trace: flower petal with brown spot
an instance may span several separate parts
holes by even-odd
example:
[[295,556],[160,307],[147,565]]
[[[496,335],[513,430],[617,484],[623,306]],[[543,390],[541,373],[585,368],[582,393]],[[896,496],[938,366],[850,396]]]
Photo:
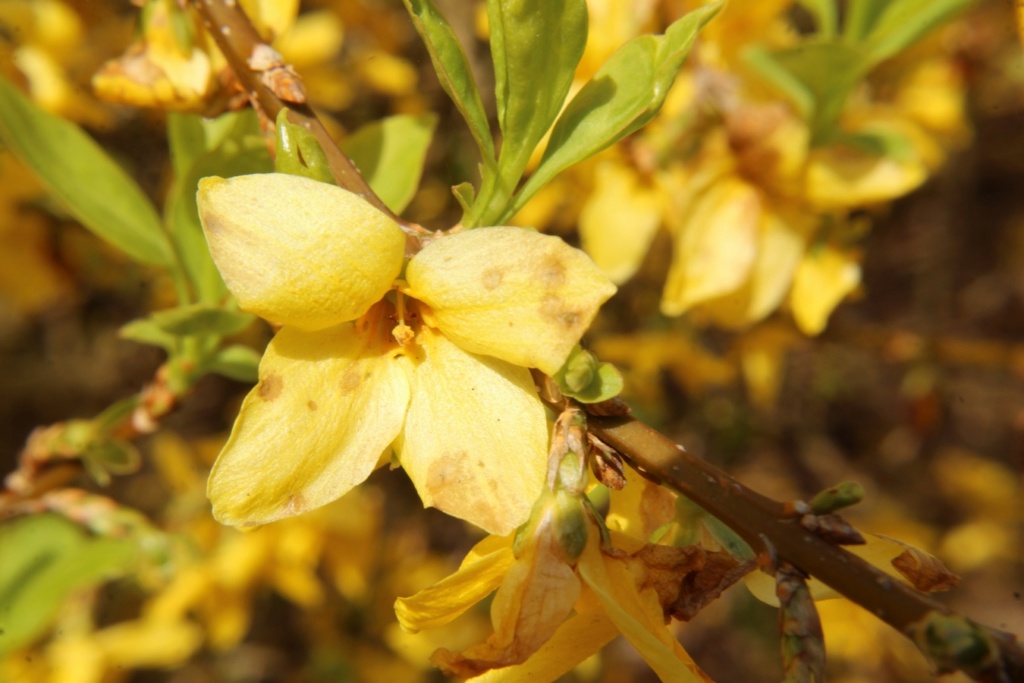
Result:
[[468,352],[492,356],[523,367],[533,367],[554,375],[590,324],[601,304],[617,290],[584,253],[567,245],[563,240],[521,227],[489,227],[454,234],[433,241],[411,260],[406,273],[409,295],[431,306],[424,319]]
[[329,503],[364,481],[400,431],[410,396],[408,360],[395,357],[387,340],[361,333],[350,323],[320,331],[306,332],[285,326],[271,342],[260,364],[260,381],[245,399],[233,430],[210,475],[208,491],[218,522],[237,526],[255,526],[295,515]]

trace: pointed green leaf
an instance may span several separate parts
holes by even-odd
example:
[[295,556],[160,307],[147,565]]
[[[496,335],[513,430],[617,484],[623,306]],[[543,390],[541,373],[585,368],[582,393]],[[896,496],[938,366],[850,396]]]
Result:
[[241,382],[255,383],[258,378],[258,366],[261,359],[261,354],[247,346],[239,345],[233,345],[219,350],[205,366],[207,370]]
[[891,0],[879,16],[867,40],[869,60],[874,64],[889,58],[902,51],[951,18],[966,7],[973,0]]
[[498,121],[503,135],[499,161],[499,172],[512,189],[520,178],[533,150],[548,130],[561,109],[572,82],[575,69],[582,55],[587,36],[587,10],[585,0],[487,0],[491,52],[494,65]]
[[167,119],[168,142],[173,169],[176,177],[180,177],[185,174],[197,158],[207,151],[207,143],[205,131],[201,116],[194,114],[185,114],[178,112],[168,112]]
[[453,194],[463,211],[464,216],[470,211],[475,197],[475,189],[471,183],[464,182],[451,188]]
[[418,116],[398,115],[389,117],[362,127],[347,139],[340,147],[357,166],[373,190],[392,211],[399,214],[413,198],[418,187],[427,153],[438,118],[433,113]]
[[780,72],[788,73],[810,96],[813,104],[808,112],[803,109],[808,105],[802,100],[794,102],[808,121],[812,131],[812,143],[819,144],[830,141],[835,134],[840,114],[852,89],[864,76],[870,66],[865,52],[856,46],[837,40],[811,39],[790,48],[773,53],[770,60],[762,53],[759,61],[751,62],[762,66],[772,63],[772,68],[760,71],[783,88],[784,94],[790,95],[799,91],[787,84]]
[[257,318],[252,314],[218,308],[203,304],[194,304],[156,312],[152,314],[150,319],[164,332],[177,336],[202,335],[217,335],[222,336],[235,334],[243,330]]
[[870,33],[882,12],[890,4],[892,0],[848,0],[844,17],[843,36],[848,42],[859,43]]
[[425,44],[442,87],[452,100],[468,125],[480,151],[485,171],[495,167],[495,149],[488,120],[477,85],[465,54],[452,28],[430,0],[403,0],[417,30]]
[[30,643],[45,630],[58,608],[73,591],[125,574],[137,560],[135,544],[125,539],[91,538],[70,522],[54,515],[37,515],[6,523],[0,527],[0,620],[0,658]]
[[141,263],[169,267],[173,262],[173,252],[155,208],[131,177],[90,137],[74,124],[40,109],[6,79],[0,77],[0,141],[36,173],[47,189],[88,229]]
[[778,61],[771,52],[760,45],[751,45],[742,52],[742,60],[759,76],[770,85],[775,88],[792,103],[797,113],[805,120],[810,120],[814,114],[816,105],[814,95],[804,83]]
[[570,102],[556,123],[540,165],[498,222],[503,222],[521,208],[530,197],[564,169],[597,153],[649,122],[660,109],[671,86],[699,31],[721,8],[717,2],[691,12],[672,24],[664,35],[647,35],[634,38],[619,49]]
[[165,331],[150,319],[139,319],[127,323],[119,329],[118,334],[121,338],[139,343],[157,346],[169,352],[176,348],[179,338]]

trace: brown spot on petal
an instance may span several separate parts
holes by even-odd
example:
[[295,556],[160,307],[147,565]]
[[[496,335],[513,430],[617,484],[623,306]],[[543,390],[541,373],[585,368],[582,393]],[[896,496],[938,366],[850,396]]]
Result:
[[557,295],[549,294],[540,302],[539,311],[542,316],[551,322],[568,330],[572,331],[581,325],[581,316],[579,311],[572,308],[568,307],[563,299]]
[[310,411],[314,411],[318,409],[318,405],[316,401],[312,400],[307,401],[307,406]]
[[475,485],[469,486],[470,482],[481,483],[479,464],[482,460],[473,461],[465,451],[446,451],[431,464],[427,472],[425,485],[427,494],[425,498],[433,500],[432,504],[446,512],[470,521],[485,528],[500,526],[501,520],[496,517],[496,507],[500,508],[499,482],[493,479],[487,480],[487,490],[477,489]]
[[287,515],[292,516],[300,514],[307,511],[309,507],[308,503],[302,494],[297,493],[290,495],[285,505],[285,511]]
[[497,268],[491,267],[484,271],[482,275],[482,281],[483,287],[487,290],[494,290],[501,284],[503,277],[503,271]]
[[283,388],[283,380],[281,376],[276,374],[270,374],[260,380],[257,390],[258,396],[265,401],[273,401],[279,396]]
[[556,289],[562,286],[566,280],[566,269],[564,263],[557,257],[552,255],[544,259],[539,266],[537,272],[541,285],[549,289]]
[[354,392],[361,382],[361,376],[359,370],[356,366],[349,366],[346,370],[339,382],[339,387],[342,394],[346,395]]
[[457,485],[466,478],[465,471],[467,455],[464,451],[447,451],[432,463],[427,473],[426,487],[432,495],[436,495],[447,486]]

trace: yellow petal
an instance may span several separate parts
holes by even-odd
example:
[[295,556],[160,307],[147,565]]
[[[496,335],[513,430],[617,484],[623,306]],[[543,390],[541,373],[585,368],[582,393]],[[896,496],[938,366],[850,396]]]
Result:
[[296,176],[275,173],[242,176],[229,179],[209,178],[200,181],[198,197],[199,212],[215,263],[242,308],[276,323],[315,330],[360,317],[389,290],[401,269],[405,243],[404,235],[393,221],[356,195],[339,187]]
[[922,184],[927,177],[927,170],[919,158],[898,159],[891,156],[880,156],[846,145],[838,144],[816,150],[810,156],[806,174],[806,195],[808,200],[817,207],[825,210],[844,209],[890,201],[908,193]]
[[211,472],[208,489],[216,518],[223,523],[239,526],[263,524],[310,510],[337,499],[367,477],[400,430],[409,398],[409,382],[403,359],[391,358],[385,345],[354,325],[346,324],[312,334],[284,327],[271,342],[259,367],[260,381],[245,399],[231,435]]
[[963,68],[953,60],[943,56],[925,61],[916,66],[898,90],[895,97],[895,103],[901,111],[927,128],[945,138],[944,142],[963,143],[970,135],[965,109],[966,91],[964,83],[965,78]]
[[300,71],[317,66],[333,58],[341,49],[344,38],[344,27],[340,19],[334,11],[324,9],[305,13],[296,19],[292,27],[275,42],[275,47],[281,54],[285,61]]
[[614,624],[638,651],[663,682],[670,683],[712,683],[700,669],[665,626],[664,612],[653,589],[639,591],[629,560],[606,557],[602,554],[598,543],[589,543],[580,559],[577,569],[588,587],[592,590]]
[[470,648],[462,653],[441,649],[431,657],[431,661],[449,675],[470,676],[492,669],[522,663],[548,640],[569,615],[580,593],[580,582],[573,570],[561,557],[554,532],[540,535],[508,569],[493,601],[491,611],[495,631],[487,641]]
[[557,680],[592,655],[618,635],[618,631],[610,619],[601,611],[576,614],[561,625],[550,639],[524,663],[500,669],[493,669],[471,680],[475,683],[521,683],[526,680],[535,683],[544,683]]
[[569,246],[559,238],[516,227],[479,228],[435,240],[411,260],[407,272],[410,294],[433,308],[428,321],[441,329],[450,339],[469,352],[493,356],[520,366],[537,368],[554,375],[592,321],[600,305],[617,290],[584,253]]
[[724,297],[707,302],[701,309],[720,325],[738,328],[745,327],[763,319],[772,313],[784,299],[789,290],[796,270],[805,251],[807,239],[815,222],[806,212],[787,210],[780,207],[772,207],[761,214],[756,258],[751,267],[748,280],[741,288]]
[[666,488],[656,485],[627,467],[625,473],[627,484],[622,490],[612,492],[606,522],[610,530],[619,531],[638,539],[647,540],[657,529],[675,518],[676,514],[676,495]]
[[281,36],[294,22],[299,9],[299,0],[241,0],[242,6],[246,13],[253,21],[262,34],[272,37]]
[[683,223],[675,237],[673,259],[662,296],[661,309],[664,314],[672,316],[680,315],[696,304],[733,292],[746,281],[756,258],[762,209],[760,197],[756,190],[746,183],[735,178],[726,178],[710,187],[695,203],[687,220]]
[[119,668],[168,667],[179,665],[186,661],[203,642],[203,634],[200,628],[189,621],[169,622],[145,620],[121,622],[103,629],[93,636],[93,645],[106,655],[107,661]]
[[425,506],[434,506],[447,513],[466,520],[494,534],[506,535],[525,521],[540,491],[546,474],[548,433],[545,415],[528,371],[499,360],[467,353],[441,335],[425,328],[419,338],[426,357],[416,370],[415,387],[398,449],[400,462],[414,484]]
[[[511,538],[498,538],[491,536],[478,543],[459,569],[453,574],[408,598],[398,598],[395,602],[395,612],[402,628],[412,632],[441,626],[448,623],[482,600],[500,585],[503,577],[514,562]],[[501,541],[501,545],[485,554],[472,556],[482,549],[482,544],[489,544],[494,540]]]
[[743,335],[739,345],[740,361],[748,397],[752,404],[763,410],[770,410],[776,403],[781,391],[787,355],[794,349],[802,347],[806,342],[806,338],[795,331],[791,326],[770,322],[757,327]]
[[620,284],[631,277],[640,265],[661,222],[661,203],[655,191],[641,187],[635,172],[612,162],[604,162],[597,168],[594,191],[580,213],[579,228],[582,247],[613,282]]
[[801,331],[808,335],[816,335],[823,331],[832,312],[846,296],[856,288],[860,281],[860,268],[853,254],[828,245],[822,245],[806,253],[797,271],[790,294],[790,304],[794,318]]

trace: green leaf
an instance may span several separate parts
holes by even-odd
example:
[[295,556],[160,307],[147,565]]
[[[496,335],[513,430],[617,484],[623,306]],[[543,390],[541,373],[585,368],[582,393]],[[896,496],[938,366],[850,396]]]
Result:
[[533,150],[543,137],[560,111],[572,82],[575,69],[583,53],[587,36],[587,10],[585,0],[487,0],[490,35],[490,43],[495,75],[495,90],[499,125],[503,135],[498,164],[499,173],[508,189],[507,198],[518,182]]
[[177,345],[179,338],[165,331],[150,319],[137,319],[126,324],[119,329],[118,334],[121,338],[139,343],[157,346],[171,352]]
[[150,318],[157,327],[166,333],[177,336],[202,335],[217,335],[222,336],[235,334],[243,330],[256,319],[252,314],[218,308],[203,304],[195,304],[154,312]]
[[771,52],[760,45],[751,45],[743,50],[742,59],[756,74],[790,100],[799,115],[805,120],[809,121],[814,115],[816,104],[814,95],[804,83],[778,61]]
[[53,515],[36,515],[0,525],[0,620],[0,658],[30,643],[43,633],[61,604],[75,591],[124,574],[135,564],[137,552],[134,543],[126,539],[94,538],[88,536],[72,523]]
[[[170,191],[165,209],[167,223],[186,272],[200,301],[211,303],[223,300],[227,290],[210,254],[198,214],[196,195],[199,179],[209,176],[229,177],[273,170],[273,164],[259,130],[257,118],[250,113],[232,113],[203,123],[203,140],[207,149],[192,159],[187,172],[178,176]],[[185,148],[185,143],[171,136],[172,150]],[[192,153],[198,146],[193,142],[188,147]],[[188,134],[195,134],[195,128],[191,127]]]
[[436,114],[425,114],[420,116],[398,115],[389,117],[362,127],[344,141],[341,147],[357,166],[373,190],[392,211],[399,214],[413,198],[418,187],[427,153],[437,121]]
[[232,345],[219,350],[206,365],[207,370],[241,382],[255,383],[258,378],[258,368],[261,357],[260,353],[246,346],[240,345]]
[[495,149],[488,119],[483,106],[480,94],[464,51],[450,25],[430,0],[403,0],[417,30],[425,44],[442,87],[452,100],[466,122],[478,146],[485,171],[496,166]]
[[452,193],[462,209],[464,217],[470,210],[473,204],[475,196],[475,188],[470,182],[464,182],[452,187]]
[[168,141],[173,169],[176,177],[180,177],[186,173],[198,157],[207,151],[207,145],[205,129],[201,117],[194,114],[185,114],[177,112],[169,112],[167,116],[167,123]]
[[876,64],[902,51],[951,18],[966,7],[973,0],[891,0],[879,16],[867,40],[869,58],[872,64]]
[[672,541],[674,545],[681,546],[700,543],[706,532],[727,551],[739,559],[753,559],[755,554],[748,544],[729,527],[687,497],[680,494],[676,500],[676,515],[675,520],[679,525],[679,529]]
[[848,144],[875,156],[887,158],[896,161],[909,162],[917,157],[917,152],[914,143],[901,131],[880,127],[878,128],[866,128],[854,133],[842,132],[835,137],[835,142]]
[[325,183],[336,184],[328,159],[319,142],[311,132],[303,126],[292,123],[288,118],[289,109],[282,107],[276,119],[275,155],[274,165],[277,172],[306,177]]
[[835,35],[837,27],[837,13],[835,0],[799,0],[799,4],[808,10],[815,19],[817,27],[817,33],[825,38],[830,38]]
[[851,91],[864,76],[870,66],[865,53],[862,49],[838,40],[811,39],[793,47],[773,53],[772,59],[780,69],[791,74],[796,81],[802,84],[812,98],[813,106],[809,112],[800,111],[810,123],[813,145],[828,142],[835,133],[842,110]]
[[141,263],[169,267],[174,261],[172,249],[155,208],[131,177],[90,137],[74,124],[40,109],[7,80],[0,77],[0,141],[37,174],[50,193],[66,206],[70,213],[88,229]]
[[564,169],[601,151],[649,122],[661,108],[668,92],[700,29],[719,11],[721,4],[717,3],[695,10],[673,23],[663,36],[648,35],[637,37],[623,45],[576,95],[556,122],[540,165],[499,220],[503,222],[521,208],[529,198]]
[[140,401],[139,396],[136,394],[117,401],[107,407],[91,421],[98,433],[104,433],[109,434],[111,430],[115,429],[125,421],[135,410],[138,406]]
[[848,0],[844,17],[843,38],[851,43],[859,43],[870,33],[882,12],[890,4],[892,0]]
[[757,556],[749,545],[734,531],[727,525],[715,517],[705,512],[702,518],[702,522],[707,530],[724,549],[734,556],[742,560],[753,559]]

